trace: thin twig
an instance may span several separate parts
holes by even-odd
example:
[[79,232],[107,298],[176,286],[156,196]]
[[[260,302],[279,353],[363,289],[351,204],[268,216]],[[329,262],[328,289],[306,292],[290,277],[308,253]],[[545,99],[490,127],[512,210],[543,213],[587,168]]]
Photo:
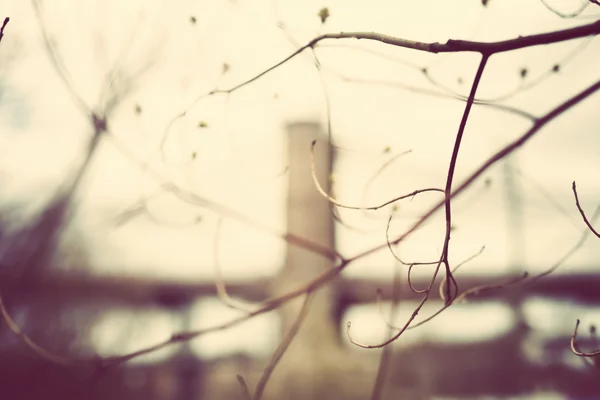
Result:
[[95,362],[92,360],[77,360],[57,355],[47,350],[39,345],[23,332],[11,316],[6,308],[1,293],[0,295],[0,311],[9,329],[25,344],[34,352],[42,358],[59,365],[64,366],[72,366],[89,364]]
[[408,150],[395,154],[392,156],[377,169],[369,178],[366,182],[363,190],[362,203],[364,204],[366,201],[366,196],[370,188],[377,178],[388,168],[396,161],[403,156],[412,153],[412,150]]
[[399,332],[398,332],[390,338],[380,343],[372,345],[367,344],[363,344],[353,339],[351,335],[351,322],[349,321],[347,322],[346,331],[347,336],[350,342],[355,345],[362,348],[368,349],[381,348],[387,346],[395,341],[405,332],[416,317],[423,306],[426,302],[428,298],[428,293],[422,299],[418,306],[414,310],[410,317],[406,322],[404,326],[400,328],[398,328]]
[[[121,44],[122,46],[118,53],[118,55],[115,59],[115,63],[110,68],[105,77],[105,82],[99,96],[99,104],[103,106],[107,113],[111,112],[113,107],[110,107],[111,103],[115,105],[112,100],[110,91],[115,83],[117,78],[118,72],[125,63],[125,62],[131,54],[131,49],[142,24],[142,12],[138,11],[137,17],[133,24],[129,25],[132,29],[127,38],[122,38],[124,39]],[[139,77],[145,68],[142,68],[142,70],[137,72],[135,75]],[[113,94],[114,96],[118,97],[118,95]]]
[[446,302],[452,302],[452,298],[458,291],[457,283],[453,277],[449,262],[448,256],[452,227],[452,221],[451,202],[453,178],[454,178],[459,151],[466,126],[476,93],[488,59],[488,55],[482,55],[471,89],[456,136],[447,175],[446,185],[444,190],[445,198],[444,204],[446,225],[445,230],[445,235],[441,262],[444,264],[446,272],[446,289],[445,298]]
[[[387,346],[382,349],[377,373],[371,395],[371,400],[377,400],[381,399],[386,378],[390,367],[392,354],[393,350],[393,346]],[[397,268],[395,268],[392,287],[390,313],[389,320],[392,321],[396,312],[398,304],[397,300],[400,290],[400,275]],[[378,307],[381,312],[381,304],[380,293],[378,293]],[[387,336],[392,336],[392,328],[388,328]]]
[[[590,229],[585,229],[582,234],[580,238],[571,249],[570,249],[556,262],[550,268],[543,272],[531,277],[531,281],[535,281],[540,279],[552,273],[568,260],[585,242],[589,236],[590,232]],[[594,222],[600,215],[600,203],[596,208],[592,216],[591,221]]]
[[[386,241],[388,249],[394,258],[403,265],[409,266],[409,276],[411,267],[417,265],[432,265],[439,264],[440,260],[433,261],[429,262],[406,262],[402,260],[398,254],[394,251],[390,240],[389,231],[393,217],[391,214],[387,221],[385,233]],[[410,276],[409,278],[409,286],[410,284]]]
[[576,183],[577,182],[573,181],[572,186],[572,190],[574,194],[576,205],[585,223],[592,233],[599,238],[600,238],[600,233],[597,231],[595,229],[592,225],[587,218],[585,213],[582,208],[580,204],[576,187]]
[[244,400],[252,400],[249,389],[244,379],[241,375],[237,374],[236,377],[237,381],[240,386]]
[[296,319],[282,340],[272,356],[258,383],[255,391],[254,400],[260,400],[262,396],[267,383],[274,370],[298,332],[309,310],[310,302],[312,298],[312,293],[307,293],[303,302],[302,307]]
[[[468,98],[453,91],[432,80],[430,82],[444,91],[438,91],[414,86],[397,81],[377,80],[366,79],[350,77],[333,70],[327,67],[328,72],[337,78],[347,83],[369,85],[374,85],[397,88],[411,92],[439,98],[451,99],[466,102]],[[481,106],[516,115],[534,122],[538,117],[526,111],[509,105],[485,101],[475,98],[474,105]]]
[[40,7],[39,0],[32,0],[32,4],[37,18],[42,35],[46,51],[51,61],[58,76],[62,81],[65,88],[69,93],[74,103],[84,115],[92,115],[93,113],[91,109],[76,91],[71,81],[67,70],[62,60],[53,44],[42,16]]
[[[478,257],[485,249],[485,245],[484,247],[483,245],[479,251],[460,263],[455,266],[452,270],[452,271],[453,276],[459,268],[469,262]],[[445,296],[445,294],[443,289],[445,286],[446,281],[446,277],[443,277],[441,282],[439,286],[439,293],[440,297],[445,303],[447,302]]]
[[9,17],[5,17],[5,18],[2,25],[0,29],[0,42],[1,42],[4,36],[4,32],[5,28],[10,20],[10,18]]
[[550,204],[550,205],[569,221],[579,232],[579,224],[572,215],[568,212],[566,208],[558,202],[555,198],[556,196],[551,193],[547,190],[535,179],[531,176],[527,174],[523,171],[519,169],[515,169],[516,174],[522,179],[528,180],[528,185],[532,187],[538,191]]
[[572,12],[568,13],[564,13],[556,9],[550,5],[547,1],[548,0],[540,0],[543,5],[550,11],[560,17],[564,19],[569,19],[574,18],[580,15],[587,7],[591,3],[587,2],[582,2],[579,7],[579,8]]

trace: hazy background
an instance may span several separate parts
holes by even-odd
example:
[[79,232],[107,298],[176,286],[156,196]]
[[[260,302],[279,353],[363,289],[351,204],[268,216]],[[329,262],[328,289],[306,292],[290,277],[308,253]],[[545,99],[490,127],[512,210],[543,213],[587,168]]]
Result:
[[[100,111],[114,99],[107,118],[113,139],[104,141],[78,194],[76,215],[63,236],[64,267],[97,275],[140,276],[178,280],[212,280],[218,239],[218,255],[225,277],[241,278],[273,275],[284,263],[285,242],[226,217],[216,238],[220,215],[212,210],[188,205],[159,189],[161,183],[144,172],[143,165],[171,181],[274,228],[285,231],[286,149],[285,123],[302,120],[330,121],[335,158],[333,178],[335,198],[348,205],[374,205],[421,187],[443,187],[452,146],[465,103],[449,98],[418,93],[409,88],[422,88],[434,92],[468,94],[479,58],[472,54],[429,54],[361,41],[325,41],[315,50],[322,67],[320,75],[309,51],[230,96],[197,97],[215,88],[227,89],[268,68],[320,33],[347,31],[373,31],[426,42],[456,39],[495,41],[579,25],[598,17],[600,9],[591,5],[576,19],[563,19],[548,11],[539,0],[491,0],[486,8],[478,1],[187,1],[82,1],[42,2],[41,17],[70,80],[70,89],[93,109]],[[579,239],[583,226],[573,201],[570,182],[576,180],[584,209],[591,213],[600,196],[597,171],[600,165],[600,97],[596,94],[546,127],[505,165],[497,165],[456,200],[450,259],[456,264],[485,247],[485,251],[460,273],[495,275],[515,270],[541,272],[553,264]],[[0,13],[12,17],[0,47],[0,204],[17,208],[17,225],[42,207],[65,176],[81,159],[92,129],[50,61],[30,2],[4,0]],[[478,91],[478,98],[493,99],[515,93],[501,102],[540,116],[597,79],[600,48],[597,38],[586,38],[492,56]],[[168,313],[112,311],[93,322],[90,339],[100,354],[121,354],[161,340],[183,327],[181,319]],[[489,107],[475,106],[469,119],[454,181],[459,182],[487,157],[531,126],[527,119]],[[515,318],[503,304],[484,304],[464,310],[458,307],[399,341],[406,344],[431,338],[450,341],[484,340],[509,330]],[[199,355],[210,358],[242,351],[252,355],[271,354],[279,338],[277,314],[266,314],[229,331],[196,339],[191,348]],[[348,257],[385,241],[385,227],[392,206],[373,212],[339,210],[344,224],[336,224],[337,250]],[[525,314],[540,332],[570,332],[577,317],[586,325],[600,320],[599,308],[564,306],[541,300],[524,304]],[[438,214],[397,249],[404,260],[431,261],[440,255],[443,237],[443,216]],[[356,340],[379,341],[386,327],[374,305],[351,308],[343,320],[352,320]],[[440,198],[438,194],[425,194],[399,204],[389,234],[400,233]],[[355,262],[343,273],[353,277],[391,276],[395,260],[387,249]],[[216,324],[236,314],[215,300],[198,301],[190,318],[194,328]],[[557,273],[596,271],[600,245],[591,239]],[[560,10],[571,11],[585,1],[548,1]],[[399,318],[408,318],[415,305],[406,302],[399,307]],[[332,12],[324,25],[316,13],[325,5]],[[168,355],[172,349],[133,362],[154,361]],[[134,212],[146,198],[148,214]],[[170,125],[174,117],[187,109],[187,114]],[[394,159],[379,175],[379,168]]]

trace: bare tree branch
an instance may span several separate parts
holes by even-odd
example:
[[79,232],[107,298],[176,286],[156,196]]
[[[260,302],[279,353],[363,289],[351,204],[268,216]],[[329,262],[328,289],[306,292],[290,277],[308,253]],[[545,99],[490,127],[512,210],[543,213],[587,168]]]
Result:
[[[587,98],[600,89],[600,80],[559,105],[538,120],[532,127],[519,137],[495,153],[484,162],[463,181],[452,193],[452,197],[459,195],[492,166],[525,144],[552,120]],[[445,200],[438,203],[427,212],[410,228],[404,233],[390,242],[393,245],[399,243],[416,230],[437,211],[444,206]],[[357,254],[346,261],[350,262],[378,251],[387,246],[387,244],[383,244],[372,248]]]
[[[254,399],[260,399],[271,374],[293,339],[306,315],[312,293],[338,276],[349,264],[387,246],[395,257],[402,262],[393,252],[393,248],[424,224],[432,215],[444,207],[445,213],[445,232],[440,260],[429,263],[410,263],[408,270],[408,285],[416,293],[424,295],[406,323],[393,335],[380,344],[370,345],[357,343],[350,334],[350,321],[347,326],[347,335],[352,344],[365,348],[378,348],[386,346],[401,336],[404,331],[420,326],[460,300],[483,291],[509,286],[525,280],[527,274],[494,284],[476,287],[459,294],[458,285],[453,275],[460,264],[453,269],[448,258],[452,225],[452,199],[464,191],[493,165],[522,146],[547,124],[600,89],[600,80],[558,106],[542,117],[537,118],[526,113],[520,114],[532,119],[532,127],[518,138],[498,151],[479,166],[457,188],[452,187],[462,141],[472,106],[478,102],[476,93],[489,57],[495,54],[529,47],[554,43],[600,34],[600,20],[592,23],[573,28],[490,43],[450,39],[445,43],[428,43],[399,38],[373,32],[345,32],[318,36],[278,63],[269,67],[253,77],[228,89],[216,89],[199,97],[184,111],[172,119],[165,131],[160,144],[160,150],[164,160],[164,146],[175,121],[184,116],[200,99],[217,94],[229,95],[266,75],[309,48],[313,52],[313,59],[320,76],[327,107],[327,129],[330,142],[332,134],[329,98],[315,49],[322,41],[337,39],[353,39],[379,42],[393,46],[433,53],[477,52],[482,57],[469,94],[458,130],[448,168],[444,189],[430,188],[417,190],[379,205],[370,207],[345,206],[325,191],[316,178],[313,152],[312,176],[319,193],[335,206],[357,210],[376,210],[398,201],[428,191],[444,192],[444,199],[431,208],[403,234],[390,241],[389,235],[390,217],[386,231],[386,244],[374,247],[347,259],[335,250],[301,237],[279,232],[232,210],[174,184],[157,171],[138,161],[130,151],[123,151],[146,173],[160,183],[163,190],[171,192],[183,201],[210,209],[226,217],[230,217],[281,238],[292,245],[296,245],[334,261],[335,265],[308,283],[285,294],[264,301],[258,308],[225,323],[205,329],[176,333],[164,341],[131,353],[102,360],[101,366],[115,365],[174,344],[189,341],[201,335],[230,328],[260,314],[274,310],[289,301],[304,295],[305,301],[296,321],[275,352],[257,386]],[[48,53],[58,75],[80,109],[89,119],[95,134],[90,146],[90,156],[102,133],[108,133],[120,147],[117,137],[108,130],[107,109],[102,112],[93,111],[74,90],[65,67],[55,49],[41,17],[38,0],[32,0]],[[0,296],[0,309],[10,329],[38,354],[49,360],[64,365],[98,363],[94,360],[84,361],[72,360],[56,356],[37,345],[19,329],[6,310]],[[433,315],[415,325],[411,325],[429,298],[442,264],[446,271],[440,285],[440,294],[446,305]],[[425,289],[414,288],[411,281],[412,267],[420,264],[437,265]],[[219,295],[226,305],[232,305],[219,269],[217,269],[216,287]],[[386,369],[384,352],[372,396],[378,399]],[[591,232],[600,237],[586,217],[579,204],[574,182],[573,189],[578,209]],[[246,398],[251,397],[243,379],[237,376]],[[577,355],[575,343],[579,320],[572,338],[571,348]],[[0,31],[0,41],[7,22],[7,17]],[[557,268],[554,267],[535,278],[544,276]],[[314,152],[315,141],[310,151]],[[128,150],[121,146],[119,150]]]
[[[204,334],[224,330],[241,323],[253,317],[270,311],[293,299],[315,290],[338,276],[350,263],[384,248],[388,244],[384,244],[367,250],[358,254],[353,257],[341,260],[338,266],[331,268],[308,283],[283,295],[267,300],[261,308],[241,317],[232,320],[220,325],[200,330],[174,334],[168,339],[155,345],[124,355],[107,359],[106,362],[115,363],[122,363],[134,358],[169,346],[176,343],[187,341]],[[539,119],[530,129],[518,138],[494,154],[464,180],[453,192],[451,197],[455,197],[461,193],[488,169],[497,162],[523,145],[548,123],[552,120],[587,98],[600,89],[600,80],[594,84],[564,102]],[[394,337],[382,343],[374,345],[363,345],[353,340],[350,334],[350,324],[347,325],[347,334],[352,343],[358,346],[366,348],[380,348],[396,340],[410,325],[428,298],[424,296],[410,318]],[[444,200],[433,207],[416,223],[406,232],[390,243],[397,244],[413,232],[445,204]],[[437,276],[435,273],[429,285],[433,285]],[[506,286],[507,282],[492,287],[501,287]],[[484,288],[468,291],[471,294]],[[525,278],[519,277],[513,280],[517,282]]]
[[352,39],[376,41],[398,47],[406,48],[433,53],[443,53],[476,52],[490,56],[490,55],[534,46],[550,44],[600,34],[600,20],[589,24],[573,28],[545,33],[520,37],[503,41],[493,42],[479,42],[449,39],[445,44],[434,42],[429,43],[400,38],[373,32],[343,32],[336,34],[326,34],[316,37],[284,59],[249,79],[228,89],[216,89],[198,98],[198,100],[206,95],[231,93],[259,79],[288,62],[307,49],[315,47],[320,41],[332,39]]
[[[508,155],[524,144],[549,122],[600,89],[600,81],[597,82],[552,110],[534,124],[533,127],[520,137],[496,153],[485,162],[475,171],[451,194],[450,199],[463,191],[478,178],[481,174],[494,164]],[[433,207],[416,223],[403,234],[394,240],[384,245],[378,246],[358,254],[346,260],[348,263],[380,250],[384,247],[396,244],[403,240],[407,237],[419,227],[438,210],[445,205],[446,199]],[[368,345],[359,343],[353,340],[350,334],[350,322],[347,326],[347,336],[352,343],[360,347],[367,348],[377,348],[382,347],[391,343],[401,336],[403,332],[407,329],[428,299],[430,291],[426,290],[423,298],[405,325],[401,327],[396,335],[384,342],[374,345]],[[515,282],[507,282],[497,285],[492,285],[493,288],[500,287],[515,283],[526,278],[526,276],[515,279]],[[434,283],[439,269],[439,265],[432,277],[429,290]],[[442,309],[446,308],[456,300],[454,297],[447,297],[451,301]],[[478,291],[487,290],[488,286],[484,288],[479,288]],[[474,292],[470,289],[469,294]]]
[[[397,81],[372,80],[349,77],[337,71],[327,67],[326,70],[335,77],[349,83],[375,85],[390,87],[395,87],[416,93],[444,98],[450,98],[467,102],[468,96],[463,95],[437,81],[432,75],[429,67],[421,66],[400,58],[387,55],[368,48],[349,44],[321,44],[317,47],[320,49],[332,47],[349,48],[376,56],[390,62],[395,62],[422,74],[433,86],[442,91],[437,91],[410,85]],[[503,104],[497,103],[536,87],[550,77],[558,73],[573,60],[591,43],[593,38],[589,38],[578,45],[560,60],[556,62],[546,71],[534,78],[520,84],[515,88],[497,96],[485,98],[475,97],[474,104],[493,108],[502,111],[514,114],[532,120],[536,120],[534,116],[520,109]]]
[[445,200],[444,206],[445,210],[446,229],[441,261],[444,264],[446,272],[446,289],[445,297],[447,302],[452,302],[452,299],[458,291],[457,281],[453,278],[448,258],[449,244],[452,227],[451,199],[452,193],[452,185],[462,139],[477,90],[479,84],[488,60],[488,55],[482,55],[480,63],[474,79],[469,97],[457,133],[448,171],[445,189],[444,188]]

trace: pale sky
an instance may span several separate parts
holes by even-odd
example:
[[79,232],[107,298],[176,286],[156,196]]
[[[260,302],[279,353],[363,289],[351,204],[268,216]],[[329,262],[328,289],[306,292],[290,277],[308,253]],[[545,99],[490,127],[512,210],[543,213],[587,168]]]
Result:
[[[74,91],[95,110],[112,95],[106,86],[108,72],[116,66],[115,89],[131,84],[132,91],[109,117],[110,128],[124,149],[177,183],[276,229],[285,230],[286,161],[284,123],[300,119],[326,120],[324,89],[309,52],[229,97],[215,96],[198,101],[169,130],[163,154],[157,150],[171,119],[212,88],[229,88],[276,63],[319,33],[347,31],[373,31],[420,41],[445,41],[450,38],[486,41],[499,40],[583,24],[590,19],[563,20],[551,13],[537,0],[491,0],[486,9],[477,1],[256,1],[237,0],[204,2],[115,1],[86,0],[43,3],[41,14],[67,70]],[[420,187],[442,186],[464,102],[412,93],[394,86],[344,82],[340,77],[400,84],[440,91],[409,63],[427,68],[432,79],[453,91],[467,95],[478,59],[470,54],[435,55],[358,41],[327,41],[317,51],[330,101],[334,145],[340,146],[335,171],[335,193],[339,200],[350,205],[373,205]],[[119,227],[114,221],[123,212],[157,190],[157,184],[109,140],[101,148],[85,188],[71,239],[82,238],[89,249],[93,272],[175,279],[211,279],[213,273],[213,241],[219,215],[209,210],[189,206],[166,194],[148,202],[154,216],[172,226],[162,226],[142,215]],[[0,176],[2,201],[40,201],[36,193],[54,188],[80,156],[91,131],[49,61],[30,2],[4,0],[3,12],[12,17],[0,50]],[[576,179],[584,207],[592,212],[598,198],[600,98],[597,94],[547,127],[516,156],[513,165],[521,172],[515,181],[523,190],[523,263],[529,271],[543,270],[576,242],[583,227],[574,205],[569,185]],[[489,63],[477,97],[494,99],[544,75],[558,62],[562,71],[504,102],[540,115],[597,79],[599,40],[583,39],[494,56]],[[456,230],[452,237],[452,261],[461,262],[485,245],[487,250],[462,273],[498,273],[506,271],[510,258],[504,169],[498,165],[454,203]],[[224,220],[219,255],[226,277],[245,277],[273,274],[282,264],[286,244],[239,222]],[[528,120],[484,107],[474,107],[466,131],[455,182],[459,181],[491,154],[528,128]],[[98,325],[94,339],[100,348],[123,353],[164,338],[179,324],[169,316],[137,315],[134,323],[128,314],[111,313]],[[344,221],[367,234],[337,226],[337,246],[342,255],[351,255],[383,242],[389,208],[374,213],[341,210]],[[219,348],[264,353],[272,350],[272,335],[237,335],[234,331],[194,342],[194,349],[205,356],[217,356]],[[443,244],[440,214],[399,248],[403,257],[416,260],[437,258]],[[394,260],[387,250],[358,261],[345,272],[349,276],[390,276]],[[403,218],[393,222],[389,232],[399,234],[439,198],[429,194],[399,205]],[[590,266],[600,257],[600,245],[590,241],[565,265],[563,273]],[[424,331],[465,338],[460,309]],[[353,313],[356,338],[380,338],[379,330],[361,332],[378,313],[366,308]],[[116,325],[151,333],[115,348]],[[512,316],[482,308],[476,312],[498,319],[489,323],[500,330],[482,335],[496,335],[509,328]],[[198,314],[208,321],[226,314],[212,301],[198,303]],[[272,332],[278,321],[271,314],[252,322],[254,329]],[[378,177],[365,193],[365,186],[377,169],[392,157],[409,149]],[[576,9],[582,1],[548,1],[565,11]],[[316,14],[325,5],[332,15],[323,26]],[[525,66],[529,73],[524,81],[518,72]],[[567,212],[562,215],[547,197]],[[583,15],[595,15],[590,6]]]

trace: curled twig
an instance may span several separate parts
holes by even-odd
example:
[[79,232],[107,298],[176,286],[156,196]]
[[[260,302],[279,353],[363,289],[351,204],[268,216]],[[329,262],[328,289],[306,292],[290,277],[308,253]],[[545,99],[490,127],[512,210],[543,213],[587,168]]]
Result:
[[[430,287],[423,289],[418,289],[413,286],[411,276],[412,269],[415,264],[411,264],[408,269],[407,276],[407,281],[410,288],[414,293],[419,294],[424,294],[429,292],[430,288]],[[437,263],[439,269],[439,260]]]
[[230,297],[227,291],[221,268],[219,253],[219,243],[221,228],[222,228],[223,218],[219,217],[217,224],[215,235],[213,251],[215,270],[215,284],[218,297],[223,304],[227,307],[236,310],[241,311],[247,314],[250,312],[247,308],[240,305]]
[[581,2],[580,7],[575,10],[571,12],[566,13],[558,10],[549,4],[547,0],[540,0],[543,5],[550,11],[561,18],[566,19],[574,18],[578,16],[589,6],[590,2],[585,1]]
[[573,333],[570,340],[571,351],[578,356],[583,357],[589,358],[596,357],[600,356],[600,349],[595,351],[589,352],[583,352],[579,350],[576,342],[577,338],[578,330],[580,324],[580,320],[578,319],[577,319]]
[[[406,262],[401,259],[396,253],[393,249],[391,242],[390,243],[389,231],[392,219],[393,219],[393,215],[390,215],[387,222],[385,234],[386,238],[386,242],[389,250],[393,257],[399,262],[403,265],[411,267],[417,265],[434,265],[439,263],[439,260],[428,262]],[[410,269],[409,272],[410,275]]]
[[419,189],[407,194],[395,198],[378,205],[372,206],[352,206],[341,203],[332,197],[324,190],[317,177],[316,172],[314,156],[314,149],[316,145],[316,140],[313,140],[311,147],[311,173],[313,181],[318,192],[327,200],[331,203],[341,208],[356,210],[378,210],[397,201],[404,199],[413,197],[420,193],[435,191],[436,192],[444,192],[442,189],[436,188]]

